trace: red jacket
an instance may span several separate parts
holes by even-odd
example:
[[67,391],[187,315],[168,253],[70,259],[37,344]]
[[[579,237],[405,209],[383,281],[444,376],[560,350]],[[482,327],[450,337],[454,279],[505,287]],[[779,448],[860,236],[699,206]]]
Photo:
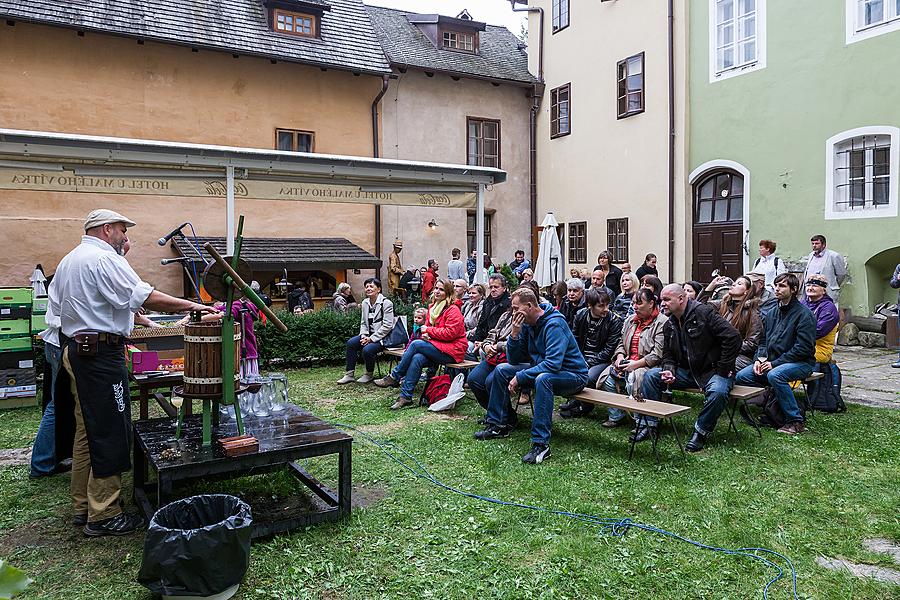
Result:
[[427,269],[423,276],[421,294],[421,298],[422,302],[428,304],[431,293],[435,286],[436,280],[436,273],[431,269]]
[[426,320],[426,332],[435,348],[451,356],[455,362],[463,361],[468,346],[464,321],[461,311],[454,305],[450,305],[442,311],[434,323],[432,323],[430,310]]

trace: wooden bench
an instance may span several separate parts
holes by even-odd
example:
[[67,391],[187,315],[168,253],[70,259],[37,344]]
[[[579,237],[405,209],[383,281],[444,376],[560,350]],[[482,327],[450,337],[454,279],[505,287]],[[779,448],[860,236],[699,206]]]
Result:
[[[734,431],[735,435],[739,435],[734,419],[735,414],[741,405],[746,406],[746,402],[764,393],[767,388],[761,387],[739,385],[735,385],[729,395],[731,401],[730,405],[726,409],[729,419],[728,431]],[[758,437],[762,437],[759,425],[751,411],[745,410],[746,415],[750,417],[750,424],[755,430]],[[824,373],[813,373],[801,382],[805,385],[822,378]],[[704,394],[703,390],[696,388],[689,388],[680,391],[697,394]]]
[[[425,391],[432,377],[440,374],[441,370],[451,369],[464,370],[469,370],[478,366],[481,362],[466,360],[460,362],[445,364],[440,364],[435,367],[429,367],[426,371],[426,375],[425,386],[420,396],[420,404],[424,402]],[[404,348],[388,348],[383,351],[383,354],[391,357],[392,363],[399,360],[404,354]]]
[[[690,407],[665,402],[649,400],[638,401],[628,396],[594,389],[585,389],[571,397],[580,401],[596,405],[620,409],[641,415],[656,417],[661,421],[667,419],[671,425],[679,448],[684,457],[684,449],[676,423],[672,417],[691,411]],[[657,446],[657,436],[651,436],[654,455],[657,463],[659,463],[659,456]],[[633,456],[635,444],[634,437],[632,436],[629,452],[629,461]]]
[[[732,389],[729,395],[730,402],[726,409],[726,413],[729,419],[728,429],[726,431],[734,431],[736,435],[739,435],[734,419],[735,414],[741,405],[746,406],[746,401],[756,397],[763,393],[766,389],[751,386],[735,385]],[[749,411],[745,411],[751,418],[751,425],[755,430],[759,438],[762,438],[760,427],[753,415]],[[679,391],[695,394],[703,395],[704,391],[698,388],[687,388]]]

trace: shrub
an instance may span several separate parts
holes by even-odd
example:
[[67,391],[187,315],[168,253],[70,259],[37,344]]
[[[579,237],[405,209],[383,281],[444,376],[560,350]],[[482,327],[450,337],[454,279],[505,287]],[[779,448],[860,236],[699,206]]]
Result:
[[[261,363],[276,359],[282,360],[287,365],[307,365],[321,363],[338,363],[344,361],[346,354],[346,340],[359,334],[360,314],[359,308],[342,313],[327,309],[322,309],[301,315],[294,315],[284,311],[276,313],[289,330],[285,333],[280,332],[270,322],[263,326],[258,322],[255,326]],[[395,315],[406,315],[410,324],[414,305],[405,303],[398,298],[391,299],[394,305]]]
[[519,280],[516,276],[513,270],[508,263],[504,263],[499,269],[499,273],[503,275],[507,282],[507,287],[511,290],[515,289],[519,284]]
[[278,317],[287,326],[288,331],[284,333],[278,331],[270,322],[262,327],[258,322],[255,326],[261,362],[279,358],[289,365],[309,364],[315,362],[331,362],[345,359],[346,340],[359,333],[360,313],[358,309],[342,313],[331,310],[319,310],[314,312],[301,315],[294,315],[284,311],[278,313]]

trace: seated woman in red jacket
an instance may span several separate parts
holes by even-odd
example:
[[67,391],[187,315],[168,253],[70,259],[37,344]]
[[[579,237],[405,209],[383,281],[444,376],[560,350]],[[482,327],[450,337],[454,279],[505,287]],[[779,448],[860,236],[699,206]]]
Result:
[[414,404],[412,398],[414,389],[420,378],[422,369],[428,366],[458,362],[463,360],[467,347],[466,331],[462,313],[454,303],[455,293],[451,282],[441,278],[437,278],[426,318],[426,323],[421,329],[421,339],[412,341],[406,349],[398,365],[385,377],[374,382],[379,387],[401,387],[399,398],[390,408],[395,410]]

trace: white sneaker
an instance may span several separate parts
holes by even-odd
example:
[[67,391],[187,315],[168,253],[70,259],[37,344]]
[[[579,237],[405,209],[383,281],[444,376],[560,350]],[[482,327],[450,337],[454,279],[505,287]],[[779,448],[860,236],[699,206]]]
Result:
[[366,384],[370,383],[374,381],[374,374],[370,372],[366,372],[363,376],[356,380],[357,383],[362,384]]
[[355,371],[346,371],[343,377],[337,381],[337,384],[340,385],[348,384],[356,381],[355,375]]

